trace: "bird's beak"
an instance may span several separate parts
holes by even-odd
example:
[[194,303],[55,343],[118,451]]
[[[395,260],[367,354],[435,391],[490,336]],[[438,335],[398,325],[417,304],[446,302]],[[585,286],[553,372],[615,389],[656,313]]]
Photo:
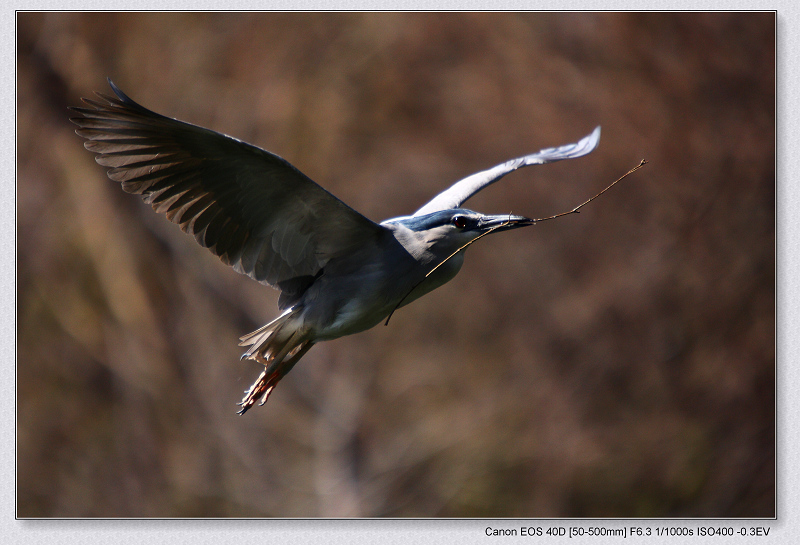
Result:
[[502,231],[533,225],[535,221],[526,217],[506,214],[504,215],[484,216],[480,223],[479,230],[484,231],[492,230],[495,231]]

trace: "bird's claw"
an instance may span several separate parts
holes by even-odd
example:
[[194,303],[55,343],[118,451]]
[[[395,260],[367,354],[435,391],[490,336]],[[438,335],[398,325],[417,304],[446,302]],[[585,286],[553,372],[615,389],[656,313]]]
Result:
[[246,391],[242,401],[237,404],[242,407],[237,413],[238,414],[242,415],[246,412],[260,399],[259,405],[263,406],[266,402],[275,384],[270,385],[266,375],[267,375],[266,369],[265,369],[251,387]]

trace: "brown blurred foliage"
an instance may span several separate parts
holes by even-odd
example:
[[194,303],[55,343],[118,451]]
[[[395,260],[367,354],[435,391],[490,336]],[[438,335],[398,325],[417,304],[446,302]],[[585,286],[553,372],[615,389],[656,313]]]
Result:
[[[775,99],[775,15],[771,13],[452,13],[227,13],[18,13],[18,179],[17,515],[22,517],[351,516],[442,517],[763,517],[775,515]],[[396,313],[389,326],[316,346],[280,385],[266,406],[238,417],[235,403],[260,370],[251,362],[238,362],[237,338],[276,316],[277,293],[231,271],[171,224],[109,180],[75,134],[66,108],[96,90],[108,93],[106,75],[146,108],[239,137],[279,154],[374,221],[409,213],[458,178],[516,156],[572,141],[603,125],[601,146],[587,158],[518,171],[467,203],[474,210],[542,217],[574,207],[645,158],[650,164],[576,215],[481,241],[469,249],[465,267],[455,281]]]

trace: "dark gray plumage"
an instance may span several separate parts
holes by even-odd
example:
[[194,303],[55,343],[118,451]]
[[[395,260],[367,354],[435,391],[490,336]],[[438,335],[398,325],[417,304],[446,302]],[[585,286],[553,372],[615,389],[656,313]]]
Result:
[[72,119],[88,150],[98,154],[96,160],[126,192],[140,194],[143,199],[237,271],[281,291],[279,306],[284,312],[269,324],[241,338],[241,346],[249,347],[242,357],[261,362],[266,368],[242,400],[242,414],[261,398],[263,404],[277,383],[315,342],[332,339],[368,329],[385,319],[391,312],[454,278],[463,263],[462,247],[482,234],[530,225],[533,221],[520,216],[489,216],[459,208],[469,197],[519,167],[578,157],[590,153],[599,142],[600,128],[577,143],[518,158],[467,177],[435,197],[412,216],[391,219],[377,224],[349,207],[279,156],[231,137],[154,113],[131,100],[109,80],[116,97],[96,93],[100,100],[82,99],[88,107],[71,108],[80,115]]

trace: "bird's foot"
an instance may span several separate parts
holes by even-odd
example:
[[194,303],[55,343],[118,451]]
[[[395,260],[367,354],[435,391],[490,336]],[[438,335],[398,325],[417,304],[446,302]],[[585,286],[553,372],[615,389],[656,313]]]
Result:
[[277,381],[271,380],[275,377],[268,377],[266,368],[245,394],[242,400],[239,404],[242,408],[238,412],[241,416],[246,412],[260,399],[259,405],[264,405],[266,402]]
[[278,354],[273,356],[271,352],[267,352],[267,356],[261,351],[251,354],[245,354],[246,359],[252,359],[264,365],[265,369],[247,392],[239,404],[242,408],[237,413],[244,414],[260,399],[259,405],[264,405],[276,385],[292,368],[303,355],[313,346],[313,342],[306,340],[294,346],[287,344]]

